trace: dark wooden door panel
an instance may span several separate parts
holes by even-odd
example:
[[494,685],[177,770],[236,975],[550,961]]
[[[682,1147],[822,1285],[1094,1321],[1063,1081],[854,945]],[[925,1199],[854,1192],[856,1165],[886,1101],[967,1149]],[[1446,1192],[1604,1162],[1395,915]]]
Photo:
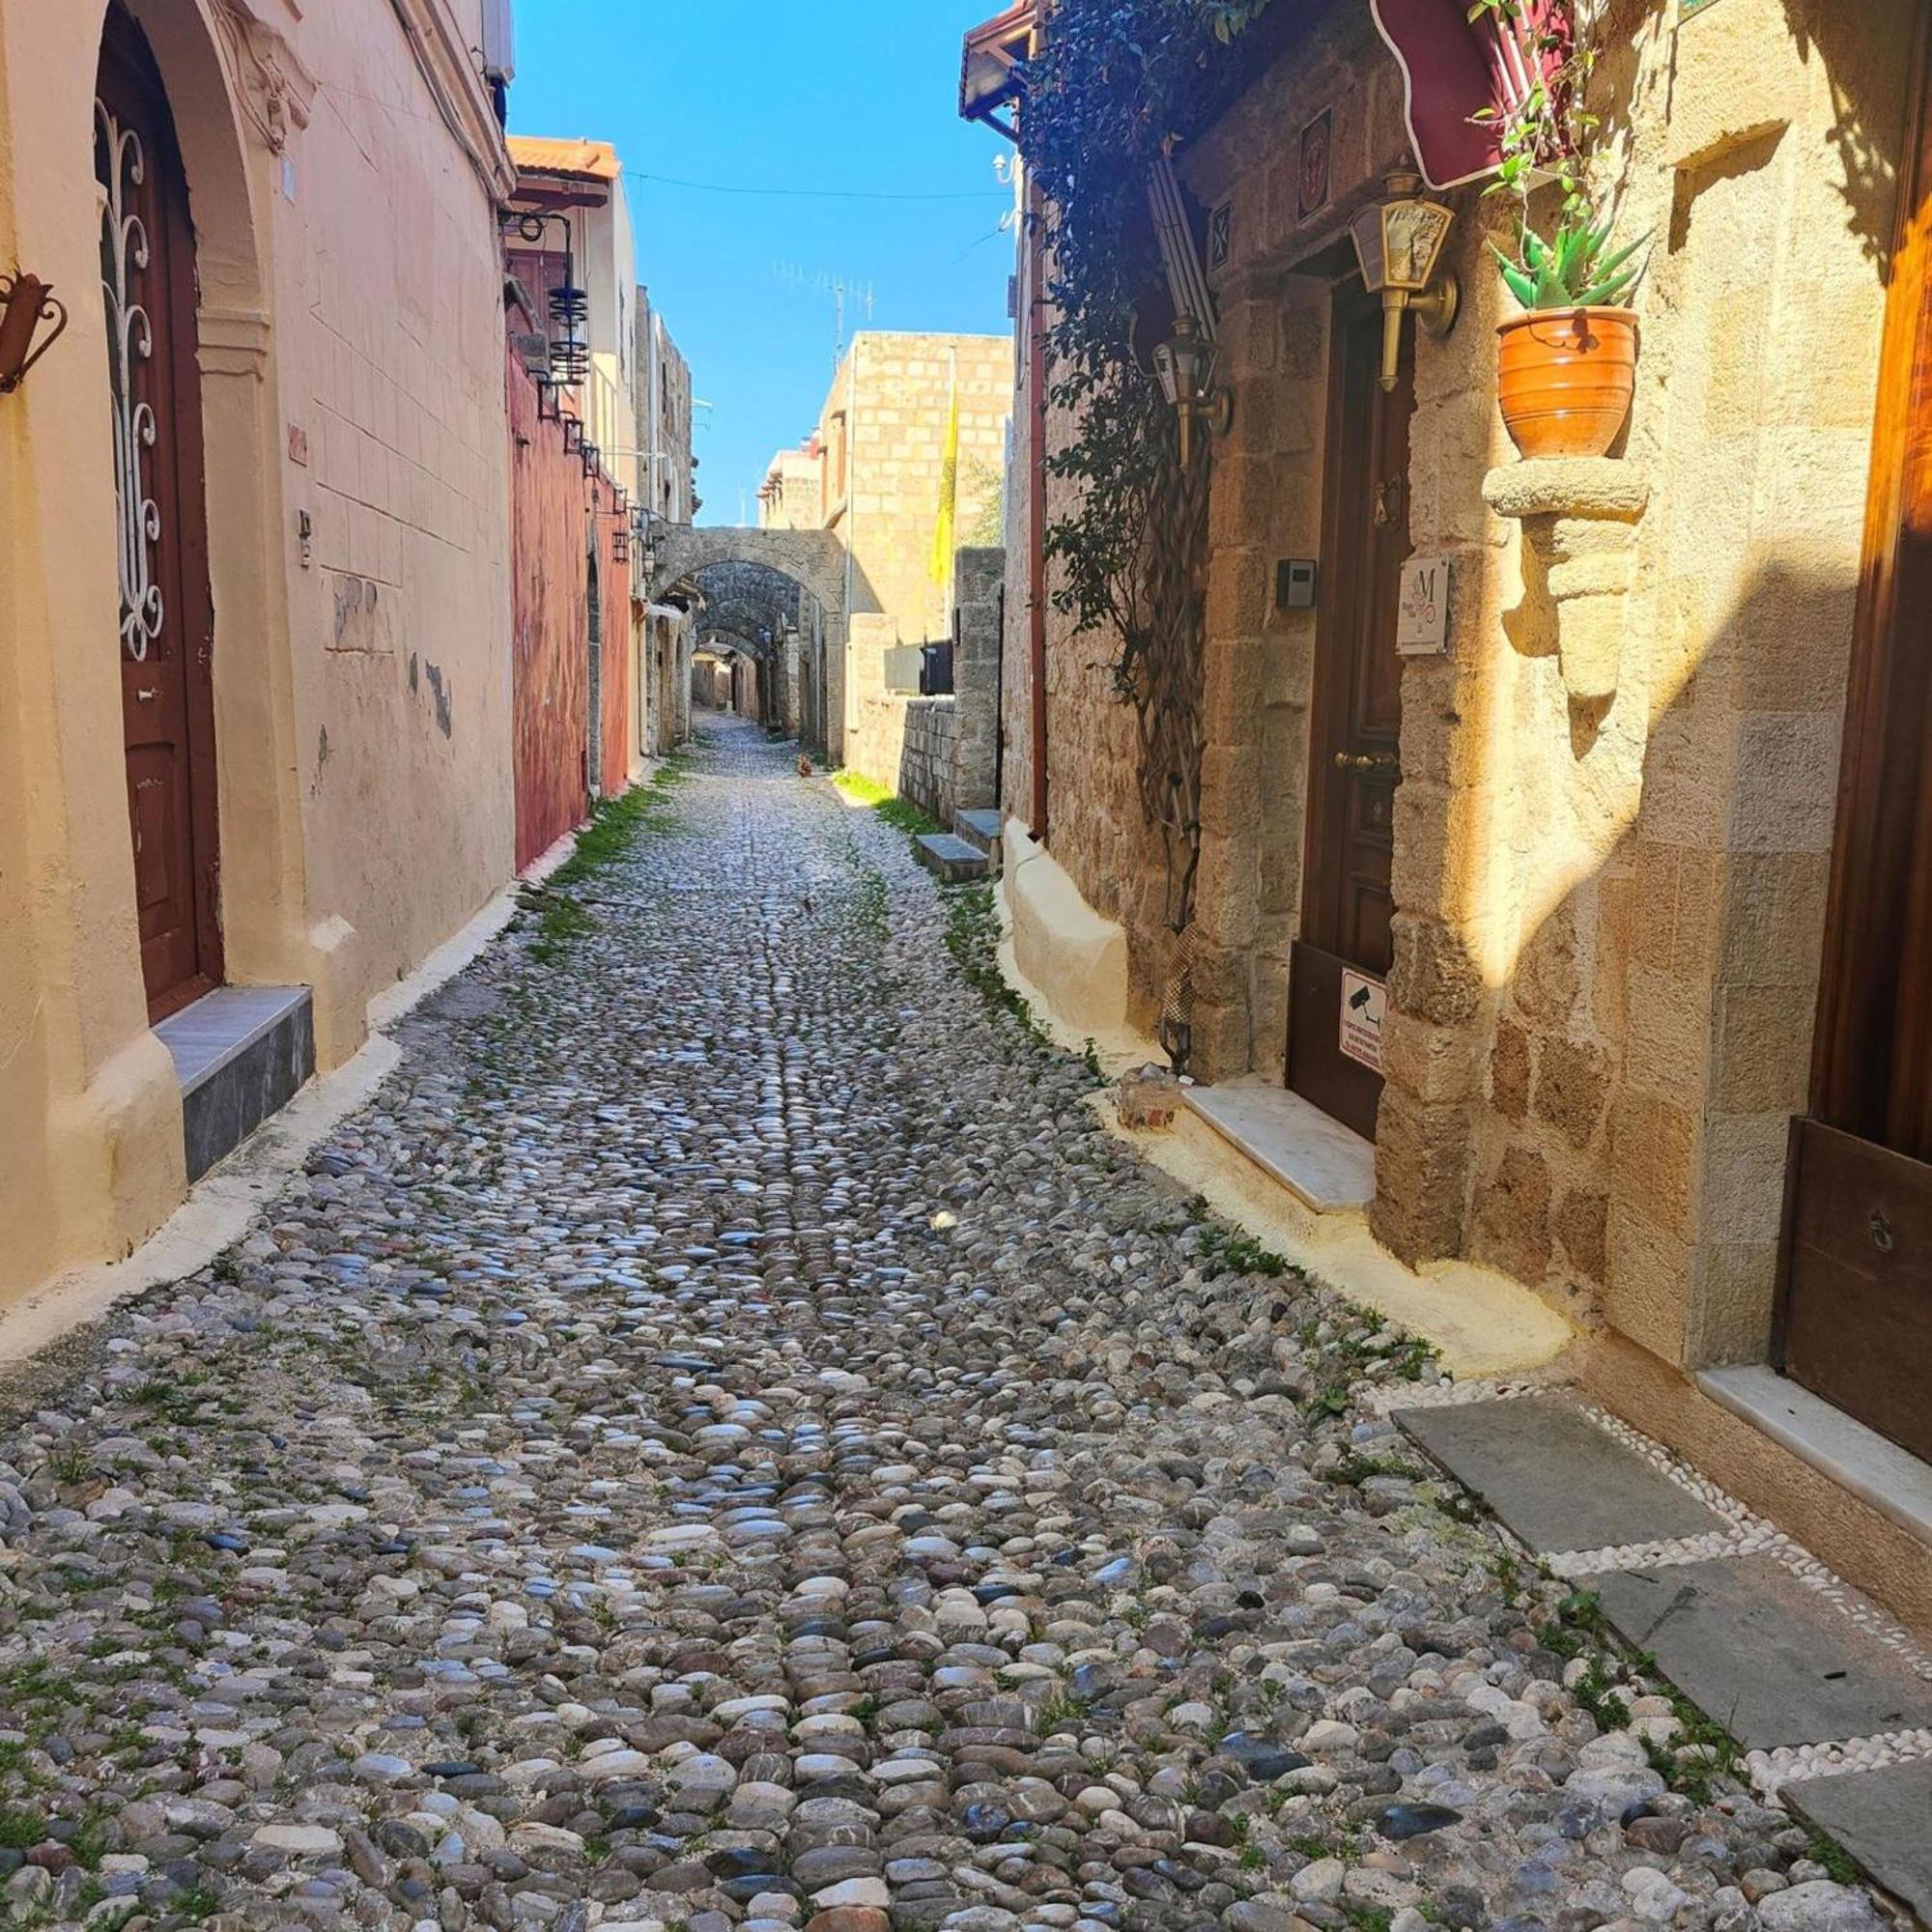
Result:
[[1922,1458],[1932,1460],[1932,1390],[1926,1376],[1932,1361],[1932,1166],[1808,1119],[1794,1122],[1792,1214],[1787,1239],[1791,1274],[1802,1290],[1787,1302],[1781,1338],[1785,1373]]
[[1913,57],[1916,84],[1888,301],[1813,1064],[1810,1118],[1794,1122],[1780,1269],[1776,1357],[1789,1375],[1918,1455],[1932,1458],[1932,43],[1923,17]]
[[117,504],[123,723],[144,980],[152,1017],[176,1009],[221,979],[212,675],[212,602],[208,579],[192,236],[185,181],[158,71],[141,33],[118,3],[108,9],[96,101],[96,171],[103,201],[101,251]]
[[1407,554],[1408,428],[1413,407],[1412,343],[1406,343],[1397,388],[1381,390],[1382,326],[1379,303],[1351,288],[1336,296],[1331,345],[1328,454],[1324,487],[1324,580],[1318,624],[1301,932],[1292,957],[1288,1085],[1367,1137],[1373,1135],[1381,1076],[1340,1050],[1343,974],[1348,967],[1379,979],[1391,966],[1393,802],[1399,779],[1400,659],[1395,646],[1401,570]]

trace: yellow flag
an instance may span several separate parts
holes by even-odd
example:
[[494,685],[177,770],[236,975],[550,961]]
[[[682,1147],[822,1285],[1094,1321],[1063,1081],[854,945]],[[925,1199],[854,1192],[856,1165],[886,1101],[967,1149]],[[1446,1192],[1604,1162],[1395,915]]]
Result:
[[950,582],[952,569],[957,495],[960,415],[955,351],[952,359],[948,416],[941,473],[939,500],[929,566],[931,581],[942,588]]

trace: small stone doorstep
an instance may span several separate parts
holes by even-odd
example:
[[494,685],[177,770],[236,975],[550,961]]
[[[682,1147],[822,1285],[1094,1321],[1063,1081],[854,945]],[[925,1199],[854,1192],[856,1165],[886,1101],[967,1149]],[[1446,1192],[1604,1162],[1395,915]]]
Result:
[[1374,1146],[1293,1092],[1254,1076],[1207,1087],[1193,1086],[1183,1089],[1184,1104],[1251,1161],[1317,1212],[1361,1211],[1376,1192]]
[[1655,1656],[1662,1674],[1749,1749],[1832,1742],[1932,1724],[1932,1687],[1900,1653],[1857,1626],[1838,1605],[1772,1556],[1750,1556],[1605,1574],[1593,1582],[1603,1612],[1630,1642]]
[[311,991],[306,987],[221,987],[156,1025],[155,1031],[174,1057],[183,1095],[185,1151],[189,1181],[197,1179],[291,1100],[315,1071]]
[[1932,1925],[1932,1760],[1921,1760],[1863,1773],[1849,1773],[1783,1785],[1781,1801],[1838,1841],[1881,1886],[1911,1907],[1922,1921]]
[[920,863],[946,884],[960,883],[985,878],[989,868],[985,853],[954,835],[942,832],[918,836],[915,841],[915,853]]
[[969,809],[957,811],[954,816],[954,829],[960,838],[989,857],[997,856],[1003,829],[1000,811],[992,809]]
[[1707,1370],[1696,1378],[1704,1392],[1824,1475],[1927,1544],[1932,1546],[1932,1466],[1799,1384],[1763,1366]]
[[1725,1531],[1730,1525],[1651,1462],[1594,1422],[1568,1396],[1552,1395],[1400,1410],[1391,1419],[1458,1480],[1480,1494],[1510,1530],[1540,1554],[1570,1553],[1650,1544]]

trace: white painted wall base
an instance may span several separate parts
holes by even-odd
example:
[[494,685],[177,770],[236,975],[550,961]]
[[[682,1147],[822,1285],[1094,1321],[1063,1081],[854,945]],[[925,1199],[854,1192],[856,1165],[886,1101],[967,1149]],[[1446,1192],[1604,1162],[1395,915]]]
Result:
[[1126,939],[1122,927],[1097,914],[1047,850],[1030,838],[1018,818],[1007,817],[1002,833],[1002,868],[998,896],[1004,935],[999,963],[1008,980],[1023,996],[1059,1045],[1079,1053],[1089,1041],[1110,1075],[1151,1062],[1166,1064],[1157,1044],[1129,1026]]
[[1376,1241],[1361,1211],[1316,1211],[1194,1113],[1183,1108],[1170,1131],[1133,1131],[1121,1126],[1111,1092],[1100,1092],[1091,1099],[1106,1128],[1227,1218],[1351,1301],[1373,1309],[1438,1348],[1444,1367],[1457,1378],[1491,1377],[1545,1369],[1555,1362],[1576,1337],[1568,1322],[1530,1291],[1493,1271],[1462,1262],[1434,1263],[1421,1272],[1408,1268]]

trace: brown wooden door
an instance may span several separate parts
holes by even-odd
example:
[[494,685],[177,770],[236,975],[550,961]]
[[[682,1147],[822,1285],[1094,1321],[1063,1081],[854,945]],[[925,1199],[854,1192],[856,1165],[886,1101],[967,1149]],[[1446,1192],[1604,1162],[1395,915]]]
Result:
[[[1393,801],[1399,780],[1400,662],[1395,645],[1401,569],[1408,554],[1408,428],[1413,407],[1412,331],[1406,331],[1396,389],[1381,389],[1382,315],[1379,303],[1351,286],[1336,295],[1332,344],[1323,551],[1319,597],[1301,931],[1293,951],[1287,1084],[1360,1134],[1373,1138],[1382,1076],[1360,1056],[1391,959]],[[1344,1052],[1345,1018],[1358,1053]]]
[[1809,1114],[1793,1124],[1781,1271],[1777,1350],[1786,1374],[1920,1456],[1932,1459],[1932,69],[1922,29],[1915,57],[1918,90],[1888,306],[1859,611],[1855,635]]
[[96,105],[96,171],[104,198],[100,245],[117,499],[121,662],[126,761],[143,971],[151,1018],[175,1010],[222,980],[211,668],[213,612],[208,575],[193,250],[185,180],[159,74],[142,34],[118,4],[106,15]]

